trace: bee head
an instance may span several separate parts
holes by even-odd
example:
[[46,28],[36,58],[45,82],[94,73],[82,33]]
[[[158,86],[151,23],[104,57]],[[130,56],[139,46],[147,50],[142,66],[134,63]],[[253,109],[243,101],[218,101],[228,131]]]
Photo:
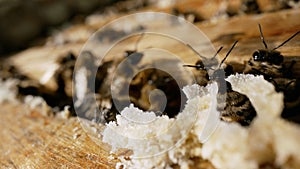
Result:
[[198,70],[206,70],[204,63],[203,64],[202,60],[198,60],[195,64],[196,65],[182,65],[185,67],[192,67],[197,69]]
[[269,64],[273,64],[278,65],[282,64],[283,60],[283,56],[280,53],[280,52],[274,50],[268,51],[270,50],[258,50],[254,52],[252,58],[253,56],[253,60],[259,62],[268,62]]
[[201,70],[199,69],[204,70],[205,70],[205,67],[203,62],[201,61],[203,60],[198,60],[195,65],[197,70]]
[[262,62],[266,62],[267,61],[268,51],[266,50],[258,50],[254,52],[252,56],[254,61]]

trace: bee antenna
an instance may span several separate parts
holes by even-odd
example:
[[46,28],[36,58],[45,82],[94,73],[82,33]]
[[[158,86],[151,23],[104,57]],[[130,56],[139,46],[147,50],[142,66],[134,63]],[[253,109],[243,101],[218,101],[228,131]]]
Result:
[[135,49],[133,50],[137,51],[138,50],[138,46],[143,37],[144,37],[145,33],[146,32],[143,32],[141,33],[139,38],[135,44]]
[[300,31],[297,32],[289,38],[286,40],[281,44],[274,48],[273,50],[275,50],[279,48],[292,39],[297,35],[300,33]]
[[227,58],[235,46],[237,44],[238,40],[236,40],[230,49],[227,53],[226,55],[220,63],[219,66],[220,69],[221,66]]
[[262,31],[261,25],[258,23],[258,25],[260,33],[260,37],[265,47],[265,49],[268,49],[268,47],[264,39],[264,37]]
[[183,65],[183,67],[198,67],[195,65]]
[[217,55],[218,53],[219,55],[219,53],[223,48],[223,46],[221,46],[215,54],[211,59],[211,60],[215,58]]
[[203,56],[198,52],[190,45],[189,44],[185,44],[192,50],[193,50],[193,52],[197,54],[201,59],[207,59]]
[[201,67],[197,65],[183,65],[183,67],[192,67],[198,69],[202,68]]

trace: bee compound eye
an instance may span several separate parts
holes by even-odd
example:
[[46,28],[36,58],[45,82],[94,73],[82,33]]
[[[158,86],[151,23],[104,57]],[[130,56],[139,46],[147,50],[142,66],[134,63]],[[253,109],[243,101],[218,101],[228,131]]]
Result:
[[253,57],[254,61],[258,61],[262,58],[260,58],[260,54],[259,51],[255,51],[253,54]]
[[195,63],[197,64],[195,64],[197,69],[205,69],[204,63],[200,60]]

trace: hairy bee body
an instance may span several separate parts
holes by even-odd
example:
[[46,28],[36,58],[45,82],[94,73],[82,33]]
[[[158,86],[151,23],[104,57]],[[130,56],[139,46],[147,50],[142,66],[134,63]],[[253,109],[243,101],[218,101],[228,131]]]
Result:
[[246,64],[246,66],[244,72],[245,73],[259,74],[264,76],[266,80],[271,80],[274,78],[289,78],[291,75],[290,70],[293,65],[293,63],[287,68],[284,64],[284,57],[280,52],[276,50],[282,46],[293,38],[300,33],[300,31],[297,32],[290,37],[282,43],[276,47],[272,49],[268,49],[268,47],[264,39],[264,38],[260,24],[258,24],[261,40],[265,47],[265,49],[259,49],[255,51],[252,55],[252,57]]
[[252,57],[246,64],[244,71],[244,73],[249,73],[259,75],[263,75],[266,80],[270,82],[274,85],[277,92],[282,92],[284,95],[284,109],[282,113],[282,117],[287,118],[287,119],[292,116],[298,116],[298,120],[300,123],[300,117],[299,113],[300,105],[300,83],[299,78],[294,78],[291,69],[295,61],[291,63],[291,65],[287,67],[284,63],[284,56],[280,52],[275,50],[282,46],[293,38],[300,33],[300,31],[297,32],[278,46],[270,50],[267,45],[264,39],[260,24],[259,25],[260,36],[265,47],[265,49],[261,49],[257,50],[253,53]]
[[[231,65],[221,66],[230,53],[232,49],[233,49],[237,42],[237,40],[228,52],[225,57],[218,66],[206,80],[209,82],[217,82],[218,86],[217,103],[218,101],[217,109],[220,113],[220,120],[228,122],[236,122],[243,126],[248,126],[255,117],[256,116],[256,112],[249,99],[247,96],[233,90],[232,89],[230,83],[226,82],[225,78],[233,73],[233,68]],[[199,61],[194,65],[184,65],[187,67],[193,67],[200,71],[205,71],[208,75],[207,68],[206,70],[203,64],[202,67]],[[215,56],[216,56],[218,52],[223,48],[221,47],[218,51]],[[212,67],[211,65],[208,69]]]
[[234,121],[239,123],[243,126],[248,126],[254,118],[256,116],[256,112],[248,97],[247,96],[240,93],[232,90],[228,90],[227,92],[226,99],[226,103],[225,107],[220,109],[219,111],[221,112],[221,118],[223,121],[232,122]]

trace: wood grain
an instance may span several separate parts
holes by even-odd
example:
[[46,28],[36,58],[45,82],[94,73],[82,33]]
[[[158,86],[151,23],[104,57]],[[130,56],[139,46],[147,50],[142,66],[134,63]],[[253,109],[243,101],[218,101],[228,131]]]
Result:
[[1,168],[114,168],[115,164],[118,160],[108,158],[110,149],[108,145],[104,144],[100,141],[97,143],[93,141],[94,139],[88,135],[83,129],[77,118],[73,117],[69,119],[61,119],[54,117],[47,117],[43,116],[36,110],[30,110],[24,106],[20,105],[14,105],[5,103],[7,104],[1,104],[0,117],[0,129],[1,127],[0,136],[0,164]]

